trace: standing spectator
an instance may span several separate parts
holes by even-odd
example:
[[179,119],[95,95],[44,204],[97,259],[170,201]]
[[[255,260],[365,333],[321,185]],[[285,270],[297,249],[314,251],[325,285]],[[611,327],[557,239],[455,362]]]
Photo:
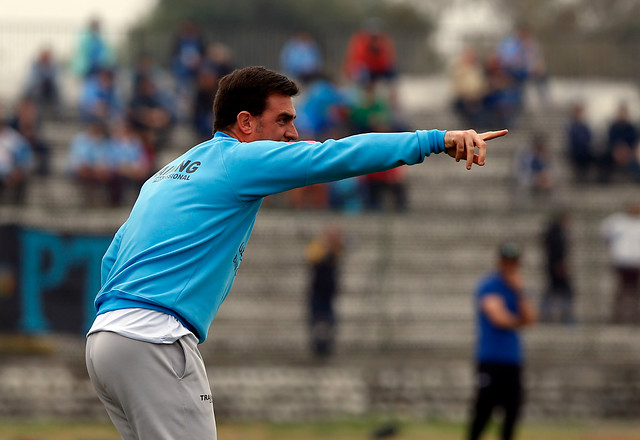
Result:
[[306,258],[310,265],[311,273],[311,278],[309,294],[309,321],[312,351],[317,358],[324,359],[331,355],[334,350],[336,318],[334,307],[335,299],[339,291],[339,270],[343,249],[343,240],[341,230],[336,227],[330,227],[323,234],[312,241],[306,249]]
[[352,35],[348,44],[344,65],[344,73],[348,79],[359,83],[382,80],[393,81],[396,76],[396,49],[392,38],[384,29],[383,21],[378,18],[370,18],[365,23],[363,27]]
[[565,210],[561,210],[554,215],[546,227],[542,237],[542,242],[545,258],[547,278],[547,287],[543,297],[540,309],[542,322],[561,322],[565,324],[573,324],[575,320],[573,307],[574,301],[574,293],[569,260],[570,247],[568,230],[571,219],[569,212]]
[[96,119],[101,119],[107,121],[112,121],[122,117],[123,107],[119,89],[117,86],[114,71],[110,69],[101,69],[93,76],[85,80],[82,87],[79,105],[80,117],[85,122]]
[[602,183],[609,183],[614,172],[630,173],[638,181],[640,181],[640,165],[637,156],[638,144],[640,137],[638,130],[631,121],[629,109],[626,103],[622,102],[618,107],[615,118],[609,126],[607,148],[601,162],[601,179]]
[[524,327],[533,324],[537,319],[537,312],[526,291],[520,263],[521,252],[519,246],[513,242],[504,242],[499,246],[497,270],[485,276],[480,282],[475,295],[475,306],[477,318],[477,335],[475,355],[477,366],[476,393],[468,435],[469,440],[478,440],[496,408],[501,407],[504,411],[501,439],[508,440],[513,438],[523,400],[522,372],[524,359],[520,330]]
[[600,230],[609,247],[611,261],[617,280],[617,284],[613,300],[612,323],[627,323],[640,324],[640,202],[631,202],[627,204],[625,212],[615,213],[608,217],[601,223]]
[[85,130],[77,134],[72,140],[67,165],[71,175],[81,189],[87,205],[94,206],[102,204],[105,190],[107,193],[110,205],[117,205],[120,201],[121,187],[113,170],[113,153],[108,126],[101,120],[90,121]]
[[82,30],[80,35],[76,52],[72,61],[72,68],[79,77],[86,79],[96,74],[101,70],[114,68],[115,64],[115,58],[111,49],[102,35],[101,24],[99,19],[95,18],[89,21],[88,27]]
[[36,160],[36,173],[40,175],[48,175],[50,171],[50,147],[43,137],[41,128],[42,124],[42,119],[40,109],[36,102],[32,99],[28,97],[24,97],[19,100],[13,116],[11,119],[10,126],[23,136],[28,143]]
[[539,134],[535,134],[530,144],[524,149],[516,152],[515,158],[514,171],[516,181],[515,204],[521,207],[525,205],[533,198],[538,198],[547,199],[551,196],[555,183],[555,176],[552,164],[550,159],[546,136]]
[[297,79],[306,84],[323,71],[323,55],[317,42],[309,32],[302,31],[297,33],[285,43],[280,52],[280,64],[285,74]]
[[189,107],[192,101],[192,97],[194,85],[200,64],[205,53],[205,42],[197,25],[189,20],[185,20],[180,26],[174,39],[173,47],[171,56],[172,60],[172,71],[176,87],[178,114],[181,120],[188,118]]
[[23,204],[25,201],[27,185],[32,165],[32,156],[30,147],[27,140],[16,131],[4,122],[4,110],[0,105],[0,202],[8,201],[15,204]]
[[573,171],[573,178],[576,183],[582,183],[589,180],[589,176],[590,168],[596,164],[596,158],[594,153],[592,144],[593,140],[592,131],[585,119],[585,108],[583,103],[576,103],[571,106],[570,119],[567,129],[567,152]]
[[39,53],[35,61],[31,64],[25,88],[23,95],[30,97],[40,106],[48,110],[59,110],[61,103],[61,94],[59,72],[58,67],[54,61],[51,49],[45,47]]

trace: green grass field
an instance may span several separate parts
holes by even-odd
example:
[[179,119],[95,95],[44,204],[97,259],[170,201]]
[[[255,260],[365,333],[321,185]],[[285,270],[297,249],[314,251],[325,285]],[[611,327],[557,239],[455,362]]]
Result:
[[[224,440],[368,440],[373,429],[382,422],[374,420],[356,420],[354,421],[336,421],[321,423],[279,424],[265,423],[221,423],[218,428],[218,439]],[[540,423],[527,422],[522,425],[518,436],[518,440],[640,440],[640,423],[622,422],[615,423],[590,421],[589,422],[555,423]],[[109,423],[21,421],[0,421],[0,440],[117,440],[121,438]],[[399,425],[399,434],[393,439],[400,440],[464,440],[464,427],[460,424],[437,422],[403,422]],[[496,438],[496,427],[492,426],[485,436],[487,440]]]

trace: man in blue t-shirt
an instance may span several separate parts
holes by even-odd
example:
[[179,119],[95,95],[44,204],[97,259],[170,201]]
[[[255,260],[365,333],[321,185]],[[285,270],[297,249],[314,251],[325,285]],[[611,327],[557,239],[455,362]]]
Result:
[[407,133],[371,133],[322,142],[299,142],[292,97],[298,93],[298,86],[285,76],[262,67],[245,67],[222,77],[214,102],[214,137],[189,150],[162,168],[144,184],[128,219],[117,232],[102,260],[101,288],[96,297],[97,316],[87,336],[86,361],[90,378],[111,419],[124,439],[216,439],[213,401],[205,367],[197,347],[206,337],[214,317],[230,290],[242,260],[258,211],[265,196],[304,186],[333,181],[421,162],[433,153],[445,152],[471,169],[473,164],[485,165],[486,141],[507,134],[506,130],[478,134],[474,130],[458,131],[423,130]]
[[534,323],[537,319],[537,311],[526,293],[520,265],[520,248],[516,243],[508,241],[500,244],[497,270],[487,275],[480,281],[475,297],[478,330],[475,355],[477,366],[477,387],[468,439],[475,440],[480,437],[495,407],[503,407],[504,417],[501,436],[502,440],[512,440],[522,401],[521,371],[523,362],[523,349],[519,330],[523,327]]

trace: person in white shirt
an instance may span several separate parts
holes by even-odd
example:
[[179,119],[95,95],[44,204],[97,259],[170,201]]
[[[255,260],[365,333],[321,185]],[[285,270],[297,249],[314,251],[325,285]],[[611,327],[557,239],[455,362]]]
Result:
[[601,235],[606,239],[609,249],[612,265],[617,277],[617,283],[612,312],[612,322],[617,323],[640,323],[640,202],[629,202],[624,212],[615,213],[606,218],[600,226]]

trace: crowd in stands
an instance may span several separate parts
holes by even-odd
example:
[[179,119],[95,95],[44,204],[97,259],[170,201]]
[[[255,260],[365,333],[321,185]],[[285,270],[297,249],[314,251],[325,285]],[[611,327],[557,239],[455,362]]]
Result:
[[[44,47],[34,56],[17,102],[4,110],[0,164],[4,201],[23,202],[30,175],[48,175],[51,171],[51,142],[43,136],[42,119],[58,115],[61,109],[73,109],[84,126],[70,144],[66,171],[69,177],[82,183],[82,191],[102,194],[84,197],[87,203],[117,206],[131,200],[127,196],[156,169],[157,152],[166,146],[177,124],[190,126],[197,142],[211,138],[214,115],[212,106],[219,79],[236,68],[229,48],[217,41],[208,41],[196,23],[186,20],[176,32],[166,54],[169,62],[164,65],[147,53],[140,53],[130,67],[119,63],[116,52],[102,33],[100,21],[95,18],[79,33],[70,66],[80,91],[76,102],[69,102],[61,83],[65,70],[50,47]],[[301,138],[320,140],[365,132],[408,130],[397,95],[398,63],[395,44],[381,19],[371,18],[346,41],[341,72],[329,73],[322,44],[308,31],[297,31],[281,46],[279,69],[299,82],[302,94],[296,98],[297,126]],[[521,26],[484,55],[470,46],[461,51],[451,69],[454,109],[468,125],[478,129],[514,126],[525,104],[525,89],[533,83],[543,105],[549,105],[546,68],[540,45],[527,27]],[[566,135],[566,152],[576,182],[612,182],[623,174],[640,182],[639,135],[626,106],[621,104],[602,147],[585,119],[585,104],[578,103],[572,108]],[[410,208],[405,167],[389,171],[291,191],[281,200],[286,206],[302,209],[331,209],[353,213],[383,210],[402,212]],[[550,200],[558,179],[550,152],[558,148],[536,133],[529,144],[520,146],[513,158],[514,200],[525,203],[529,199]]]
[[464,47],[450,69],[453,97],[453,107],[457,114],[471,126],[480,128],[503,127],[511,128],[518,122],[518,117],[525,105],[525,92],[527,84],[534,84],[543,105],[549,106],[547,84],[548,74],[540,45],[528,26],[521,25],[514,33],[508,35],[486,54],[482,54],[473,46]]

